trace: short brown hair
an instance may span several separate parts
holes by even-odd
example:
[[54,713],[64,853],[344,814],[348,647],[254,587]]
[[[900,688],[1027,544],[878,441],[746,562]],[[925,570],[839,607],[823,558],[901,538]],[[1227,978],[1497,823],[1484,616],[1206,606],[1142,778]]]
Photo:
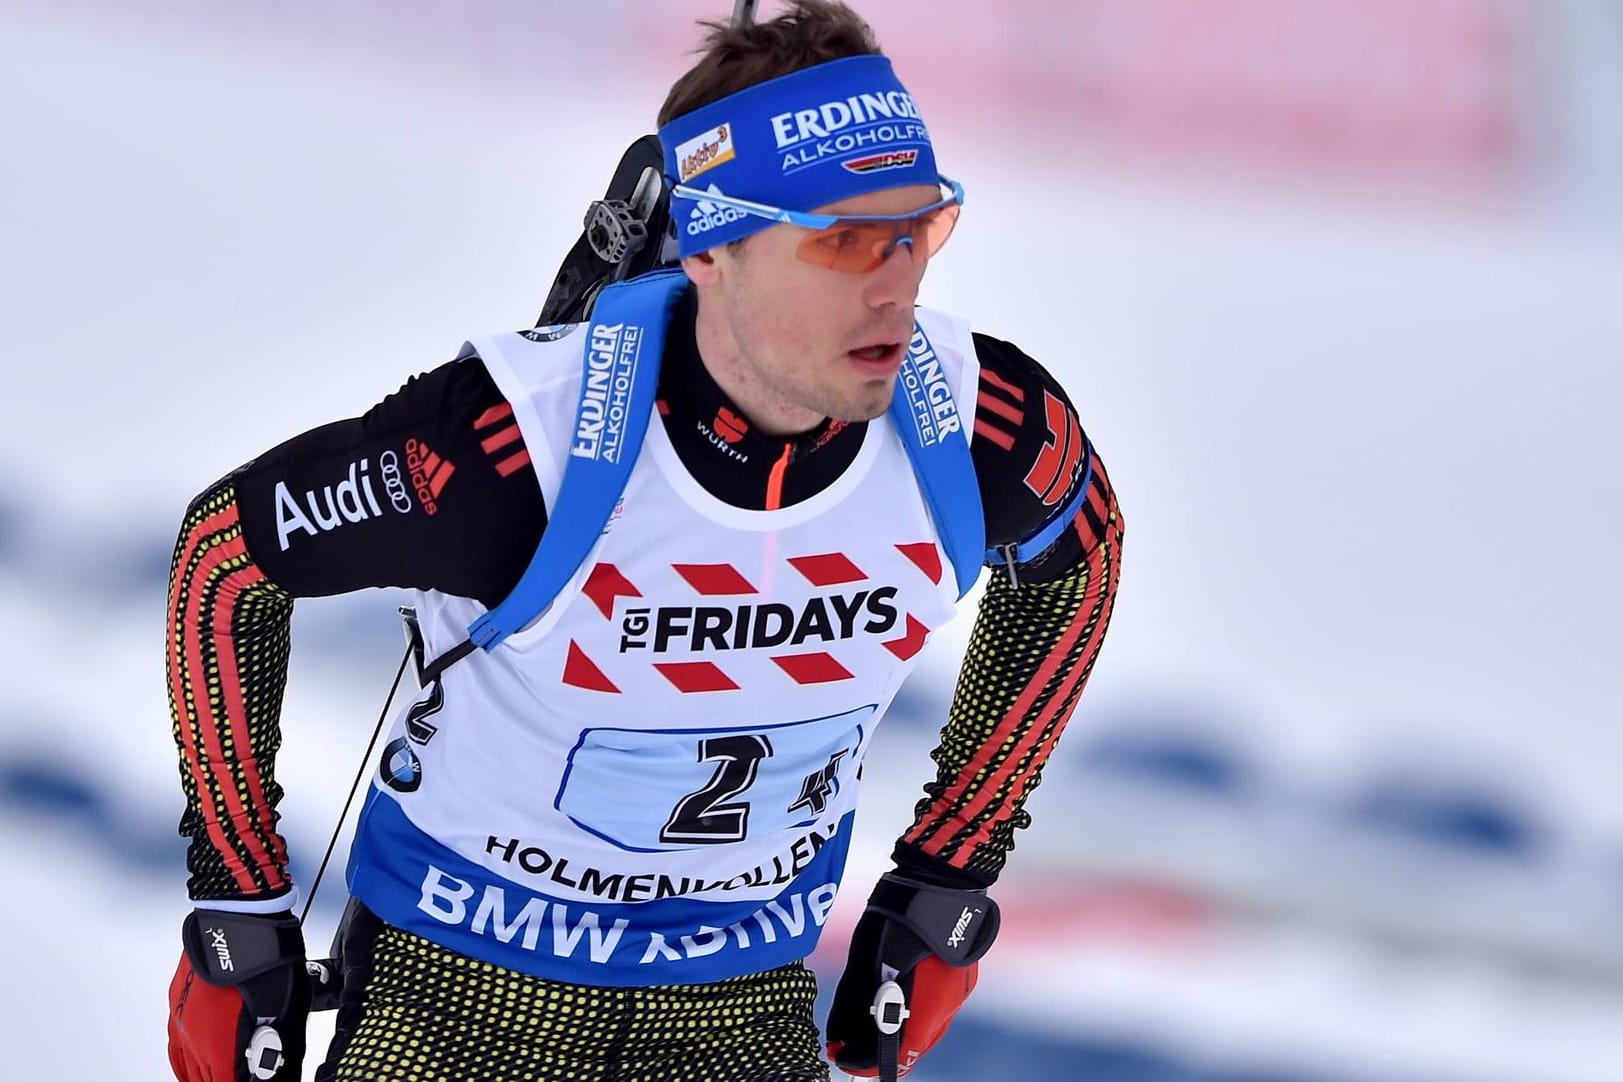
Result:
[[770,21],[737,27],[719,19],[699,22],[707,31],[699,61],[672,86],[658,114],[658,126],[746,88],[818,64],[847,57],[882,54],[871,28],[858,14],[840,0],[792,0],[785,11]]

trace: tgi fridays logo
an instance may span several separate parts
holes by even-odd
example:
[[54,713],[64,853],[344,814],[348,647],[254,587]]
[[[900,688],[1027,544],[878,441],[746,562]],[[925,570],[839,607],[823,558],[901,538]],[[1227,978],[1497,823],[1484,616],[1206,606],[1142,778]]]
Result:
[[622,616],[619,652],[648,649],[653,653],[746,650],[784,645],[799,646],[809,641],[828,643],[851,639],[859,632],[877,636],[893,629],[899,618],[895,586],[883,586],[876,589],[812,597],[797,609],[777,602],[734,606],[669,606],[627,608]]

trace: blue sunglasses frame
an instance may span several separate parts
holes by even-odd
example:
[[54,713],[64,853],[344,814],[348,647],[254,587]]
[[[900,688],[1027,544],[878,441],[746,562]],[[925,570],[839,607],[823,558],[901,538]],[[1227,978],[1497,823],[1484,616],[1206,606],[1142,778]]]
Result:
[[937,183],[948,188],[952,194],[923,208],[897,215],[833,215],[791,210],[678,184],[671,189],[672,195],[697,201],[705,201],[773,221],[814,230],[827,229],[841,222],[862,223],[902,222],[936,212],[951,206],[964,204],[965,192],[962,184],[942,174]]

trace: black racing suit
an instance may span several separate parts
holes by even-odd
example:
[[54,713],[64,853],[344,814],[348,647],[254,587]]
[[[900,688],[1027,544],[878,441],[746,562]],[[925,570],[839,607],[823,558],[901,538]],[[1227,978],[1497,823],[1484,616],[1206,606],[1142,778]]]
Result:
[[[438,591],[496,605],[519,580],[547,523],[533,468],[512,411],[477,359],[447,364],[412,380],[361,416],[313,429],[276,447],[210,487],[192,503],[175,549],[169,590],[168,669],[173,724],[187,804],[179,829],[190,838],[188,890],[194,900],[273,901],[291,891],[274,774],[293,600],[385,585]],[[938,881],[985,887],[995,880],[1028,816],[1023,807],[1089,675],[1110,618],[1124,528],[1106,472],[1086,440],[1067,395],[1044,369],[1010,343],[976,334],[980,374],[971,445],[991,545],[1021,541],[1049,522],[1089,478],[1081,508],[1049,549],[1015,568],[994,564],[934,760],[938,768],[894,854],[899,864]],[[811,1011],[816,981],[800,964],[711,985],[632,989],[566,986],[480,963],[385,925],[364,911],[351,927],[345,962],[352,976],[324,1078],[535,1077],[630,1081],[823,1076]],[[673,317],[660,379],[659,412],[682,463],[707,490],[728,503],[751,510],[793,505],[826,488],[851,464],[866,424],[829,421],[790,439],[759,434],[712,380],[698,357],[691,292]],[[360,460],[377,463],[390,451],[410,469],[416,496],[408,514],[382,513],[342,498],[342,485]],[[287,500],[315,509],[307,529],[287,533]]]

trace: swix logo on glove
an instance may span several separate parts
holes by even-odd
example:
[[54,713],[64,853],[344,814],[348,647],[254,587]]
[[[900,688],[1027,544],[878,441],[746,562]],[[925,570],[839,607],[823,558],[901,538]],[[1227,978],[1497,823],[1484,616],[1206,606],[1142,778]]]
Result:
[[311,1004],[311,989],[299,923],[289,914],[261,915],[193,910],[182,924],[182,953],[169,989],[168,1058],[174,1078],[181,1082],[227,1082],[247,1077],[265,1082],[297,1082],[306,1048],[305,1023]]
[[224,929],[210,928],[206,932],[210,937],[212,948],[216,955],[220,970],[224,972],[231,972],[234,968]]
[[964,944],[968,930],[974,919],[982,911],[965,906],[947,941],[948,946],[955,949],[960,947]]

